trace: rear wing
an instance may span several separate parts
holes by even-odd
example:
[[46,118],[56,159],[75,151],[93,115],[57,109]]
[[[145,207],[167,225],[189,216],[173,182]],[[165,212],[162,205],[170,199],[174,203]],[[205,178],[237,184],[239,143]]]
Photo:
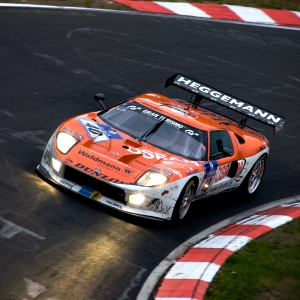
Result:
[[190,92],[195,95],[194,101],[192,102],[194,107],[199,106],[200,102],[203,98],[210,100],[225,107],[237,112],[243,114],[243,119],[239,122],[239,127],[243,128],[246,124],[248,117],[256,120],[261,122],[274,128],[273,134],[283,128],[285,122],[285,118],[266,110],[230,95],[220,91],[205,84],[199,82],[184,75],[177,73],[166,80],[165,87],[172,85],[178,86],[178,87]]

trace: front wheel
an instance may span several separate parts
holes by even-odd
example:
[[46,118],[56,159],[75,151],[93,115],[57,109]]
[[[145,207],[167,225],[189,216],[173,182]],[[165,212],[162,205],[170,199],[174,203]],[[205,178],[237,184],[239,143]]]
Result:
[[187,214],[194,196],[196,189],[196,185],[194,180],[190,180],[185,186],[182,191],[177,201],[173,211],[172,218],[171,220],[174,222],[178,222],[184,219],[184,218]]
[[259,186],[262,180],[265,171],[266,163],[266,156],[262,155],[255,163],[254,165],[245,178],[241,185],[239,189],[241,193],[248,197],[252,196]]

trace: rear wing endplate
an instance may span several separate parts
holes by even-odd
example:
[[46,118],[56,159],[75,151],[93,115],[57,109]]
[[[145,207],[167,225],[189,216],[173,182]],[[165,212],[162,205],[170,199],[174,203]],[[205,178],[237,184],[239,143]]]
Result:
[[274,133],[278,131],[283,128],[285,122],[285,118],[266,110],[218,90],[203,83],[201,83],[184,75],[177,73],[166,80],[165,87],[172,85],[176,86],[190,92],[196,96],[193,102],[189,101],[195,106],[198,106],[203,97],[204,99],[210,100],[227,108],[235,111],[239,113],[243,114],[244,118],[240,122],[240,127],[244,127],[246,123],[248,117],[256,120],[261,122],[274,128]]

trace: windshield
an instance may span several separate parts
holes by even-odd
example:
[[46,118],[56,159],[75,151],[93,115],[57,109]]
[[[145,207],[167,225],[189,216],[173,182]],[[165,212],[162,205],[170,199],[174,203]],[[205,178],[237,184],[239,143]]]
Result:
[[145,141],[157,147],[172,153],[194,160],[206,160],[207,156],[206,152],[207,146],[207,132],[190,126],[184,123],[179,122],[162,114],[141,105],[135,102],[126,102],[103,113],[100,117],[101,119],[117,129],[137,139]]

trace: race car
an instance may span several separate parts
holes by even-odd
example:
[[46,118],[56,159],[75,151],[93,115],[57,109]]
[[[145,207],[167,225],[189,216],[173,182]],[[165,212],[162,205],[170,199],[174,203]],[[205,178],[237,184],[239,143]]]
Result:
[[[173,86],[179,88],[181,92],[189,94],[189,100],[176,99],[155,93],[146,93],[132,98],[107,108],[103,104],[105,97],[102,93],[93,96],[101,105],[102,110],[76,116],[62,123],[53,134],[48,142],[37,170],[47,179],[73,192],[123,212],[147,218],[177,222],[185,218],[193,201],[207,198],[217,194],[238,189],[243,198],[250,196],[258,189],[263,177],[269,152],[269,144],[267,138],[257,131],[246,126],[247,119],[251,118],[273,127],[274,133],[283,128],[285,118],[218,90],[205,84],[178,73],[166,80],[165,87]],[[238,113],[241,118],[239,122],[203,107],[200,102],[206,99]]]

